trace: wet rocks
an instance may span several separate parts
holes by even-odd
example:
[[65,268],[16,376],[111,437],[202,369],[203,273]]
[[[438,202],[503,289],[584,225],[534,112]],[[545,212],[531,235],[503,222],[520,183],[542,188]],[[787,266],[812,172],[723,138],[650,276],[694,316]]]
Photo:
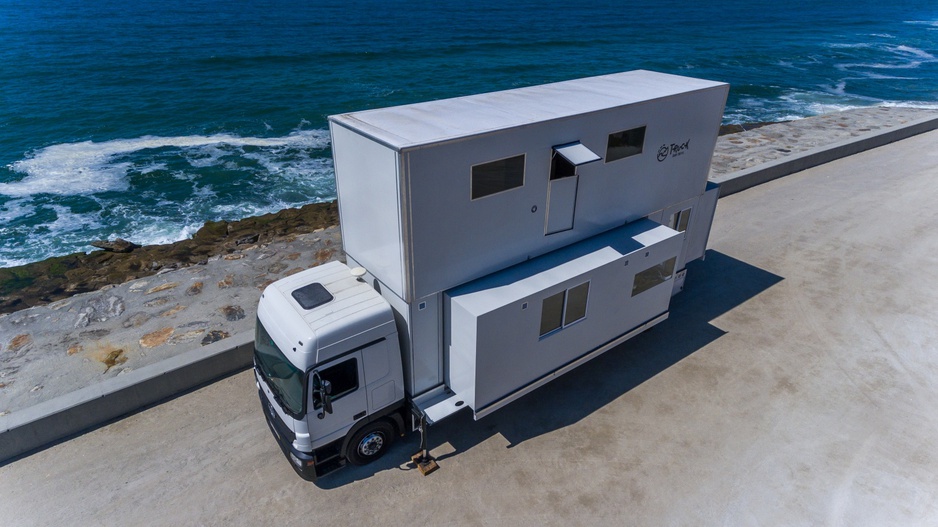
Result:
[[149,308],[161,306],[166,304],[172,299],[168,296],[163,296],[165,297],[160,297],[149,300],[144,303],[145,307]]
[[121,238],[117,238],[111,241],[105,240],[94,241],[89,244],[95,247],[109,252],[122,253],[129,253],[142,246]]
[[181,333],[177,333],[172,336],[167,342],[172,345],[176,345],[190,342],[194,341],[203,334],[203,330],[199,329],[191,330]]
[[221,308],[220,310],[225,317],[227,321],[237,321],[245,318],[245,313],[242,307],[229,305]]
[[159,316],[162,317],[169,317],[174,315],[186,309],[188,307],[184,305],[177,304],[177,305],[160,313]]
[[79,338],[84,340],[99,339],[106,336],[110,334],[111,330],[107,329],[94,329],[96,330],[83,331],[79,333]]
[[185,294],[188,296],[194,296],[198,295],[203,291],[204,283],[200,281],[194,283],[187,289]]
[[267,267],[267,272],[271,274],[278,274],[286,270],[289,266],[282,262],[277,262],[272,264]]
[[162,270],[206,263],[211,257],[249,249],[249,245],[260,240],[269,243],[300,234],[311,233],[322,228],[338,224],[338,208],[336,202],[307,205],[303,207],[232,222],[208,222],[190,239],[170,244],[138,247],[128,252],[116,252],[126,247],[114,240],[104,249],[87,254],[77,253],[16,267],[0,268],[0,313],[8,313],[34,306],[47,304],[81,293],[95,291],[108,284],[116,284],[153,275]]
[[106,367],[103,373],[106,373],[115,366],[126,363],[128,359],[125,355],[123,349],[112,349],[100,360]]
[[205,335],[201,341],[201,345],[204,346],[218,341],[229,337],[230,335],[228,332],[220,330],[211,330]]
[[79,328],[86,327],[93,322],[103,322],[107,320],[121,315],[125,309],[125,302],[121,297],[114,295],[100,296],[93,298],[86,302],[80,310],[78,317],[74,325],[75,328]]
[[253,244],[257,242],[259,238],[259,233],[254,233],[242,237],[236,240],[235,245],[248,245]]
[[336,249],[329,247],[318,250],[315,255],[315,259],[317,266],[332,260],[336,253]]
[[227,275],[221,280],[217,282],[217,287],[220,289],[226,289],[234,287],[244,287],[248,286],[247,277],[240,275],[230,274]]
[[15,326],[21,326],[30,325],[38,319],[38,314],[28,314],[23,316],[14,317],[10,319],[10,323]]
[[[14,337],[9,343],[6,350],[11,352],[16,353],[26,348],[32,343],[32,339],[31,335],[27,334],[21,334]],[[242,319],[243,317],[243,311],[242,313]]]
[[126,328],[137,327],[142,325],[152,318],[151,314],[144,312],[136,312],[130,316],[122,322],[122,327]]
[[143,294],[148,295],[158,292],[160,292],[176,288],[180,284],[177,282],[168,282],[170,283],[165,283],[158,286],[155,286],[151,288]]
[[174,332],[174,328],[170,327],[164,327],[164,328],[144,335],[139,341],[140,346],[144,348],[153,348],[165,344],[170,337]]

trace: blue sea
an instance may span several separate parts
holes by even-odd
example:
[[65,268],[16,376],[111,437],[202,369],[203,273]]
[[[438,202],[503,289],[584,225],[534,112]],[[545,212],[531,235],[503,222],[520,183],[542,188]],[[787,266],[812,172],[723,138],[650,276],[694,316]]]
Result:
[[88,249],[89,240],[121,237],[142,244],[165,243],[189,237],[207,220],[232,220],[336,197],[326,117],[331,114],[512,88],[640,68],[729,82],[732,86],[725,114],[725,123],[785,120],[872,105],[938,107],[938,4],[933,0],[821,0],[803,3],[778,0],[651,1],[465,0],[252,1],[208,0],[0,0],[0,268]]

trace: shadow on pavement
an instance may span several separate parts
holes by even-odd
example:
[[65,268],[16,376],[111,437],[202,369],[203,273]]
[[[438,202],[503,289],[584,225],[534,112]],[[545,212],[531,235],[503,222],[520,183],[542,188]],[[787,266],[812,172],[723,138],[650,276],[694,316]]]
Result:
[[[509,442],[509,448],[579,421],[722,336],[725,332],[709,323],[780,282],[783,278],[716,251],[708,250],[705,260],[690,263],[684,291],[672,298],[668,320],[542,387],[480,421],[474,421],[470,412],[461,412],[429,429],[429,445],[432,450],[447,442],[456,449],[454,453],[437,456],[438,461],[457,455],[498,434]],[[339,487],[389,469],[403,469],[410,456],[418,450],[419,438],[415,432],[398,441],[382,459],[365,467],[347,467],[316,482],[317,486],[325,489]]]

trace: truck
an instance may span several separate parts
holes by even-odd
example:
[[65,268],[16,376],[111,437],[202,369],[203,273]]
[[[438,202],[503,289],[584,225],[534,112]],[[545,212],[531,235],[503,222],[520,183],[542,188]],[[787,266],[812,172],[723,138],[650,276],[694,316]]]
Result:
[[329,116],[345,263],[333,261],[278,280],[264,290],[258,304],[254,358],[255,381],[266,422],[297,475],[311,482],[345,465],[364,465],[382,456],[395,438],[419,430],[422,446],[413,459],[424,474],[437,467],[427,450],[427,427],[465,408],[482,418],[667,319],[671,297],[684,287],[687,263],[704,256],[720,189],[707,178],[729,88],[725,83],[647,71],[633,71],[461,97]]

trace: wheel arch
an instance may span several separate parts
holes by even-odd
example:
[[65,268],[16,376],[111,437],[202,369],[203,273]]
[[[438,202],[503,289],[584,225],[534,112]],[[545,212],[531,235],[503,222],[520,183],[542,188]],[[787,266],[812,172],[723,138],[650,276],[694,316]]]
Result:
[[351,440],[359,431],[377,421],[382,420],[389,422],[397,435],[403,435],[405,430],[404,418],[402,414],[406,406],[403,401],[401,403],[390,406],[361,420],[353,425],[342,440],[340,453],[344,459]]

